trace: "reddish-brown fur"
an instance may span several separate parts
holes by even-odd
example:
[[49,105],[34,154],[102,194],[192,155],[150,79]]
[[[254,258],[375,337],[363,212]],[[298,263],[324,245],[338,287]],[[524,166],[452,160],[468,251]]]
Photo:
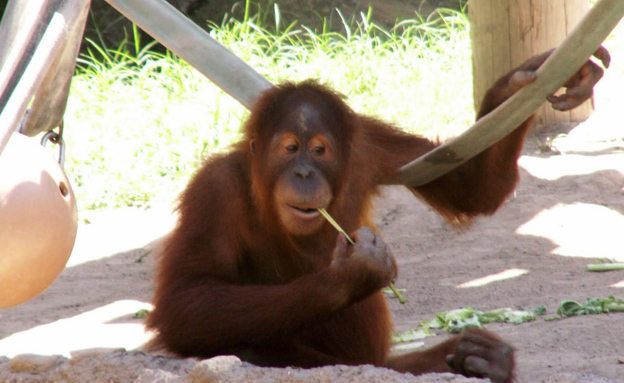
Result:
[[[497,336],[484,330],[470,330],[433,348],[389,359],[388,354],[392,323],[381,289],[396,273],[396,264],[382,240],[359,227],[370,224],[369,206],[380,185],[391,181],[399,167],[433,148],[437,143],[403,132],[386,123],[354,113],[337,94],[314,82],[281,85],[262,94],[245,126],[245,138],[227,154],[213,156],[197,174],[183,194],[179,204],[179,223],[165,245],[154,300],[155,307],[146,325],[157,332],[154,344],[182,356],[210,357],[229,353],[258,365],[311,367],[332,364],[372,364],[409,372],[453,371],[470,376],[486,376],[499,383],[513,380],[513,349]],[[496,144],[448,174],[413,191],[452,223],[464,224],[477,215],[494,213],[513,190],[519,177],[516,162],[526,133],[531,123],[530,119]],[[324,221],[318,228],[276,208],[278,196],[302,201],[299,206],[305,209],[327,203],[327,210],[348,233],[356,232],[357,245],[349,248],[333,227]],[[546,57],[537,57],[498,81],[486,95],[479,118],[489,112],[532,79],[532,73]],[[314,184],[280,179],[302,152],[309,157],[294,171],[298,177],[306,165],[317,177]],[[592,66],[593,81],[588,88],[600,77]],[[581,78],[570,86],[584,85]],[[308,134],[317,136],[316,141],[308,140]],[[301,190],[302,197],[290,189]]]

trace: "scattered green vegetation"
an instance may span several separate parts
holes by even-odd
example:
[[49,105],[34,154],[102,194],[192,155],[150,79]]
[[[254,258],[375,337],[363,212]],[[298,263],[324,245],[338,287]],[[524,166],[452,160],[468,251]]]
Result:
[[591,264],[587,266],[587,270],[590,271],[609,271],[620,270],[624,270],[624,263],[606,263],[604,264]]
[[605,299],[601,298],[587,299],[583,304],[572,300],[563,300],[557,310],[557,315],[545,317],[546,308],[542,305],[536,307],[516,310],[509,308],[503,308],[485,312],[479,311],[469,307],[437,313],[435,318],[420,323],[418,328],[394,334],[391,340],[395,351],[403,351],[421,347],[425,344],[417,341],[437,334],[431,332],[431,329],[436,329],[456,333],[468,328],[483,328],[483,325],[494,322],[517,324],[534,321],[539,317],[546,321],[553,321],[572,316],[624,312],[624,300],[610,296]]
[[427,337],[436,336],[427,328],[422,327],[417,329],[410,329],[403,332],[397,333],[392,336],[391,341],[394,351],[406,351],[410,350],[424,346],[424,342],[419,341]]
[[437,334],[431,332],[431,328],[446,331],[453,333],[458,333],[465,329],[472,328],[483,328],[484,324],[495,322],[518,324],[536,320],[537,316],[543,315],[545,311],[544,305],[539,307],[520,310],[516,310],[509,308],[503,308],[485,312],[479,311],[469,307],[443,312],[437,313],[435,318],[420,323],[418,329],[410,329],[406,331],[394,334],[391,340],[393,347],[396,351],[403,351],[421,347],[425,344],[417,341]]
[[138,311],[133,315],[133,318],[138,319],[146,319],[150,312],[150,310],[146,309],[142,309]]
[[145,250],[143,254],[142,253],[136,261],[138,263],[142,263],[145,258],[149,256],[152,252],[152,250]]
[[[123,43],[118,49],[105,49],[91,42],[92,54],[80,58],[79,69],[73,81],[66,119],[65,139],[68,144],[66,170],[76,193],[80,211],[127,206],[149,206],[156,199],[172,201],[204,158],[227,147],[239,137],[239,128],[246,115],[246,110],[183,61],[172,55],[155,53],[138,41],[139,35],[134,32],[134,49]],[[391,121],[407,129],[429,135],[451,135],[469,126],[473,119],[470,50],[467,19],[465,13],[442,9],[434,17],[404,21],[389,31],[371,23],[371,12],[350,23],[345,20],[343,32],[319,31],[279,25],[279,8],[275,7],[276,24],[269,27],[264,24],[265,14],[247,15],[243,21],[229,20],[214,26],[211,35],[273,82],[292,81],[315,78],[344,94],[355,110]]]
[[538,315],[542,315],[545,311],[545,307],[541,306],[534,309],[516,310],[509,308],[503,308],[485,312],[479,311],[469,307],[438,313],[434,319],[420,323],[422,327],[428,329],[441,329],[453,333],[457,333],[466,328],[482,328],[484,324],[496,322],[519,324],[535,320]]
[[595,263],[587,265],[587,270],[589,271],[600,272],[607,271],[624,270],[624,263],[619,263],[614,261],[613,259],[601,258]]
[[600,314],[614,312],[624,312],[624,300],[615,298],[612,296],[607,297],[609,298],[603,299],[599,298],[587,299],[585,303],[581,303],[571,300],[566,300],[561,303],[557,311],[557,312],[561,317],[565,317],[581,315]]
[[392,336],[391,342],[394,344],[399,343],[405,343],[423,339],[427,337],[436,336],[430,332],[429,328],[422,327],[418,329],[410,329],[402,332],[396,333]]
[[606,298],[598,298],[588,299],[583,303],[571,300],[562,301],[555,316],[545,316],[546,308],[542,305],[536,307],[521,309],[502,308],[486,312],[479,311],[469,307],[437,313],[435,318],[421,322],[417,329],[412,329],[392,335],[392,343],[399,346],[397,349],[410,349],[422,346],[422,342],[414,342],[436,334],[429,330],[436,329],[456,333],[468,328],[482,328],[486,324],[495,322],[504,323],[519,324],[534,321],[539,317],[546,321],[553,321],[572,316],[624,312],[624,300],[610,296]]

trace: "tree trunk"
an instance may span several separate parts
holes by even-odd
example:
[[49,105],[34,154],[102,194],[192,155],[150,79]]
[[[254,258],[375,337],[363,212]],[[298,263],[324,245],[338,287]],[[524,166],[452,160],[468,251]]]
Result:
[[[469,0],[469,15],[471,23],[471,31],[473,63],[475,108],[478,110],[481,101],[488,88],[500,77],[529,58],[559,45],[589,9],[589,0]],[[556,112],[547,102],[538,111],[538,124],[542,125],[556,122],[583,121],[593,112],[593,100],[589,101],[570,112]]]

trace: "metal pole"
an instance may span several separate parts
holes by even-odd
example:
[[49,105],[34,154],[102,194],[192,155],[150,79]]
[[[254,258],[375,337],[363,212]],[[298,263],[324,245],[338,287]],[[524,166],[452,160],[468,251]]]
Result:
[[52,18],[42,38],[36,51],[0,115],[0,156],[11,135],[14,131],[23,117],[32,96],[38,87],[52,63],[55,56],[57,47],[62,41],[67,32],[65,19],[62,14],[56,13]]
[[217,85],[247,108],[251,108],[260,93],[273,85],[247,64],[214,39],[205,31],[187,18],[180,12],[164,0],[105,0],[110,4],[145,31],[177,55],[187,61]]
[[2,111],[6,101],[10,95],[6,94],[9,84],[17,71],[22,57],[27,54],[27,50],[33,47],[31,43],[39,29],[39,25],[43,22],[47,23],[46,17],[49,7],[50,0],[32,0],[21,3],[17,0],[9,1],[3,15],[0,25],[0,37],[2,40],[0,47],[0,111]]
[[[64,92],[68,90],[74,66],[77,47],[68,53],[64,48],[71,44],[67,43],[68,32],[78,39],[82,34],[79,29],[83,26],[91,0],[34,0],[23,3],[14,0],[8,10],[15,12],[8,15],[0,29],[1,34],[8,38],[7,43],[9,47],[1,52],[4,65],[0,77],[0,83],[5,87],[17,75],[19,79],[12,89],[4,87],[0,95],[2,100],[7,100],[0,107],[0,154],[23,118],[31,100],[38,90],[44,94],[37,96],[39,103],[33,108],[47,108],[48,117],[54,115],[62,115],[65,107],[64,102],[67,96]],[[16,32],[7,29],[25,27],[23,32]],[[42,82],[47,80],[49,87],[40,89]],[[27,52],[26,45],[36,48]],[[49,109],[47,103],[56,103]],[[42,33],[41,22],[46,28]],[[75,25],[81,21],[83,25]]]

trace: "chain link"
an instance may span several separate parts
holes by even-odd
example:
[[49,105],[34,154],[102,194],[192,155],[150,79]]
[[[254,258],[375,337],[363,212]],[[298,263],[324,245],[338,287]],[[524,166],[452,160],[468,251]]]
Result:
[[44,148],[48,141],[59,145],[59,156],[58,161],[61,167],[64,168],[65,156],[65,143],[63,137],[63,131],[64,123],[63,120],[59,126],[59,131],[58,133],[52,130],[48,132],[42,137],[41,144]]

